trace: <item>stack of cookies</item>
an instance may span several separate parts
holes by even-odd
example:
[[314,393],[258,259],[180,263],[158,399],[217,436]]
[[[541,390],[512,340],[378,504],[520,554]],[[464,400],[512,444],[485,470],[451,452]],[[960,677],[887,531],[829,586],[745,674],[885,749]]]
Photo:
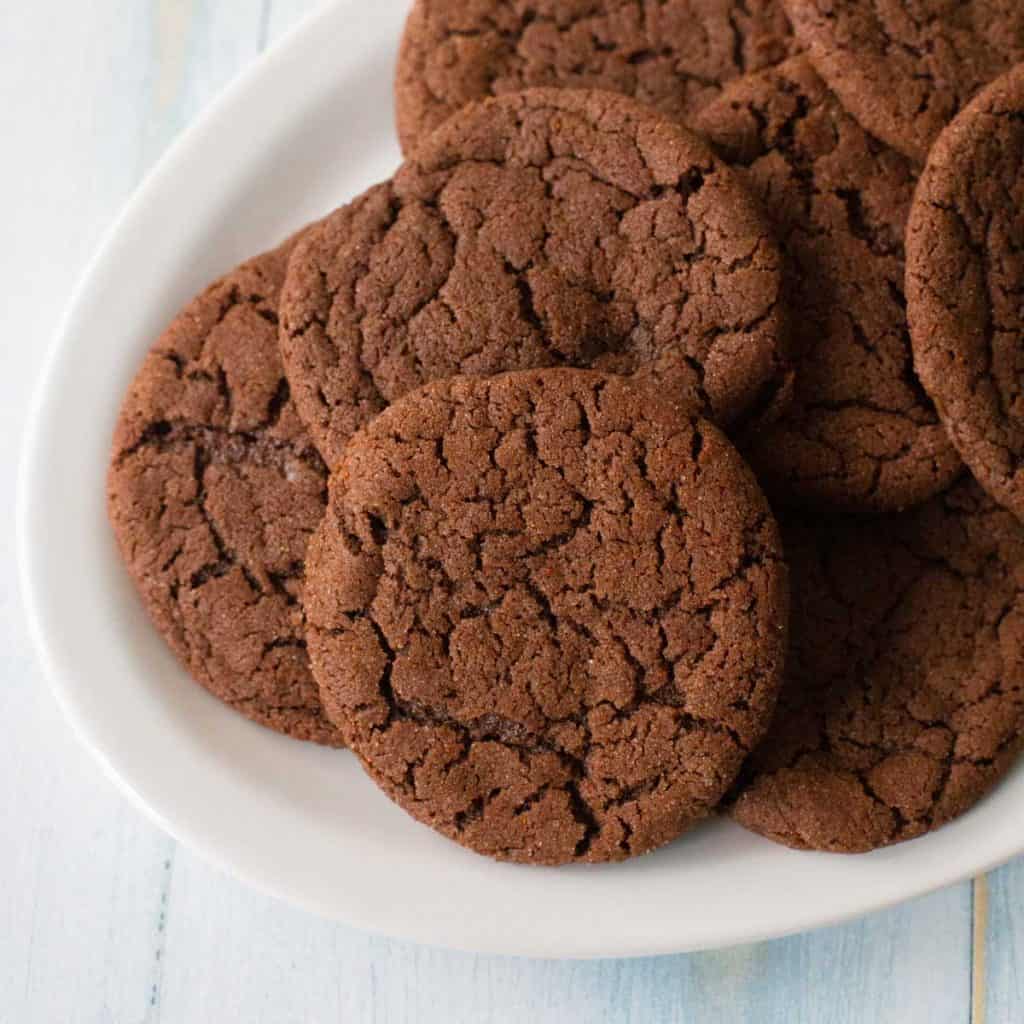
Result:
[[384,793],[417,819],[469,848],[498,859],[547,864],[620,860],[654,849],[719,811],[772,840],[803,849],[860,852],[921,835],[971,808],[1011,766],[1024,741],[1024,63],[1024,7],[1004,0],[712,0],[416,0],[401,45],[395,92],[404,161],[392,177],[217,281],[185,308],[153,346],[122,405],[108,480],[109,511],[122,554],[154,623],[197,681],[248,718],[293,737],[349,748]]

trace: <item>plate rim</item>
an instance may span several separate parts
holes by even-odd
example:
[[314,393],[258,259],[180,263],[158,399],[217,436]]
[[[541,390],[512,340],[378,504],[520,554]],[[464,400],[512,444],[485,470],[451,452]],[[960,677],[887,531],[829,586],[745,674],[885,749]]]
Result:
[[619,945],[612,949],[583,937],[573,949],[554,949],[540,936],[528,942],[517,937],[482,943],[461,941],[450,925],[440,930],[409,915],[401,928],[383,926],[364,913],[324,908],[298,888],[223,853],[217,844],[153,802],[117,765],[117,759],[92,732],[86,714],[74,703],[74,691],[47,640],[48,626],[43,583],[35,566],[37,541],[34,529],[34,510],[39,506],[46,423],[51,412],[50,399],[62,360],[75,343],[84,306],[121,235],[143,211],[167,179],[173,179],[191,152],[244,101],[252,83],[272,73],[273,66],[300,49],[342,10],[357,6],[357,0],[330,0],[309,13],[237,76],[180,134],[137,186],[114,219],[77,280],[47,350],[33,388],[16,476],[16,545],[19,587],[32,646],[51,690],[78,740],[87,748],[119,790],[157,826],[205,860],[261,892],[322,917],[339,920],[368,932],[464,952],[560,959],[598,959],[658,955],[712,949],[782,937],[859,918],[987,872],[1024,852],[1024,832],[985,852],[978,860],[919,875],[897,894],[867,900],[841,912],[817,913],[806,907],[778,927],[743,928],[742,923],[711,928],[700,941],[672,940]]

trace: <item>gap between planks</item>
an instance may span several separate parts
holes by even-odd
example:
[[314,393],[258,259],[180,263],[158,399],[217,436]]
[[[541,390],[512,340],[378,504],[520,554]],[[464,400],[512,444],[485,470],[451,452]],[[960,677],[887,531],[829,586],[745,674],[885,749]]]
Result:
[[988,929],[988,877],[983,875],[974,879],[972,889],[972,925],[971,1024],[986,1024],[986,940]]
[[259,53],[263,53],[267,49],[269,42],[269,33],[271,13],[271,9],[273,0],[262,0],[259,23],[257,47]]

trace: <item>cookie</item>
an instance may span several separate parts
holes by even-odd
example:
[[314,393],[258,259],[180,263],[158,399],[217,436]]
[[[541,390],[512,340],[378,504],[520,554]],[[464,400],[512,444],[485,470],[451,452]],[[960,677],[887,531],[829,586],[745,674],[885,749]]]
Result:
[[1024,521],[1024,410],[1020,384],[1024,370],[1021,341],[1024,336],[1024,256],[1021,245],[1024,228],[1024,64],[981,93],[948,128],[937,141],[917,190],[907,232],[907,282],[908,312],[918,373],[935,402],[951,439],[978,480],[995,499]]
[[555,3],[550,0],[479,0],[471,4],[455,0],[417,0],[410,14],[401,43],[396,76],[397,127],[404,152],[410,153],[418,141],[466,104],[491,96],[532,87],[601,89],[627,94],[678,120],[685,120],[717,95],[723,82],[782,60],[795,49],[790,27],[778,0],[669,0],[655,4],[632,0],[573,0]]
[[327,516],[309,546],[307,596],[309,647],[325,708],[376,783],[411,815],[469,848],[498,859],[547,864],[620,860],[668,842],[714,808],[767,724],[779,685],[787,619],[786,584],[776,526],[750,471],[716,428],[621,377],[569,368],[435,382],[397,402],[353,439],[332,480]]
[[903,235],[917,174],[909,160],[864,132],[844,110],[803,56],[779,66],[736,81],[694,122],[726,160],[743,171],[747,185],[762,199],[786,258],[787,297],[793,320],[796,376],[792,406],[775,424],[760,425],[738,443],[771,497],[779,503],[817,501],[882,509],[899,509],[922,502],[950,484],[962,465],[914,371],[903,293],[904,261]]
[[943,128],[983,86],[1024,58],[1024,6],[1017,0],[782,0],[799,40],[806,45],[810,59],[844,106],[867,130],[920,164],[926,159],[931,145]]
[[472,105],[448,121],[387,181],[327,218],[296,247],[282,298],[282,354],[298,409],[329,466],[339,461],[349,436],[389,403],[423,383],[458,373],[476,375],[561,365],[643,375],[657,380],[666,394],[685,397],[722,424],[776,405],[786,393],[790,375],[780,300],[781,258],[759,207],[731,172],[699,138],[624,96],[573,90],[531,90]]
[[752,759],[749,782],[732,810],[735,819],[748,828],[792,847],[854,853],[909,839],[936,828],[968,810],[1012,766],[1024,736],[1024,529],[968,478],[908,515],[870,520],[812,517],[783,521],[783,537],[792,580],[791,648],[776,722]]
[[108,479],[108,513],[124,560],[154,624],[190,673],[209,691],[251,719],[288,735],[338,745],[341,738],[323,715],[305,647],[302,599],[304,557],[308,538],[321,520],[326,500],[326,470],[295,411],[277,352],[277,303],[292,242],[248,262],[207,288],[176,317],[148,354],[125,399],[117,422]]

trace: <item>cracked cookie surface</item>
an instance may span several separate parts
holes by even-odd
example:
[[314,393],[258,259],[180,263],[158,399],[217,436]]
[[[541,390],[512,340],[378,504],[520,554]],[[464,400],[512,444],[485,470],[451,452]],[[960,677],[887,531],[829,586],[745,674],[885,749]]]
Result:
[[377,784],[412,816],[480,853],[501,859],[547,864],[622,859],[667,843],[714,808],[770,719],[780,679],[787,617],[786,575],[774,521],[750,471],[716,428],[620,377],[579,370],[556,369],[436,382],[397,402],[354,438],[332,479],[328,513],[309,547],[307,597],[309,648],[326,709]]
[[1024,58],[1024,6],[1017,0],[782,0],[798,38],[807,46],[807,54],[846,108],[866,129],[921,165],[938,134],[981,88]]
[[734,83],[694,122],[726,161],[743,171],[747,184],[762,200],[786,258],[786,294],[793,323],[796,375],[792,405],[773,424],[761,425],[737,441],[770,495],[781,503],[812,500],[892,510],[918,504],[949,486],[962,465],[914,371],[903,290],[904,268],[903,233],[917,175],[909,160],[867,134],[843,109],[803,56]]
[[403,35],[396,74],[396,111],[399,136],[405,153],[465,104],[491,96],[532,87],[603,89],[629,95],[675,119],[684,121],[717,95],[725,81],[784,60],[796,47],[779,0],[546,0],[416,0]]
[[686,398],[720,424],[782,404],[791,382],[781,305],[781,258],[759,207],[732,173],[699,138],[624,96],[572,90],[533,90],[475,104],[452,118],[393,177],[325,219],[296,248],[283,294],[281,348],[296,404],[329,466],[338,462],[349,436],[389,403],[422,383],[459,373],[478,375],[564,364],[656,378],[666,394]]
[[748,779],[731,813],[745,827],[793,847],[839,852],[860,852],[908,839],[936,828],[969,809],[1010,768],[1024,741],[1024,529],[968,478],[908,515],[867,520],[806,518],[783,521],[783,539],[791,572],[793,603],[788,664],[775,723],[743,772]]
[[210,286],[181,312],[149,352],[126,397],[118,419],[108,477],[108,511],[122,555],[156,628],[196,680],[242,714],[279,732],[324,743],[341,744],[340,736],[323,714],[305,646],[302,596],[305,547],[322,516],[326,498],[326,470],[291,403],[277,348],[277,303],[292,242],[250,261]]
[[983,91],[947,129],[935,145],[917,191],[907,232],[907,298],[915,360],[921,379],[935,401],[949,435],[977,479],[995,499],[1024,520],[1024,320],[1024,64]]

